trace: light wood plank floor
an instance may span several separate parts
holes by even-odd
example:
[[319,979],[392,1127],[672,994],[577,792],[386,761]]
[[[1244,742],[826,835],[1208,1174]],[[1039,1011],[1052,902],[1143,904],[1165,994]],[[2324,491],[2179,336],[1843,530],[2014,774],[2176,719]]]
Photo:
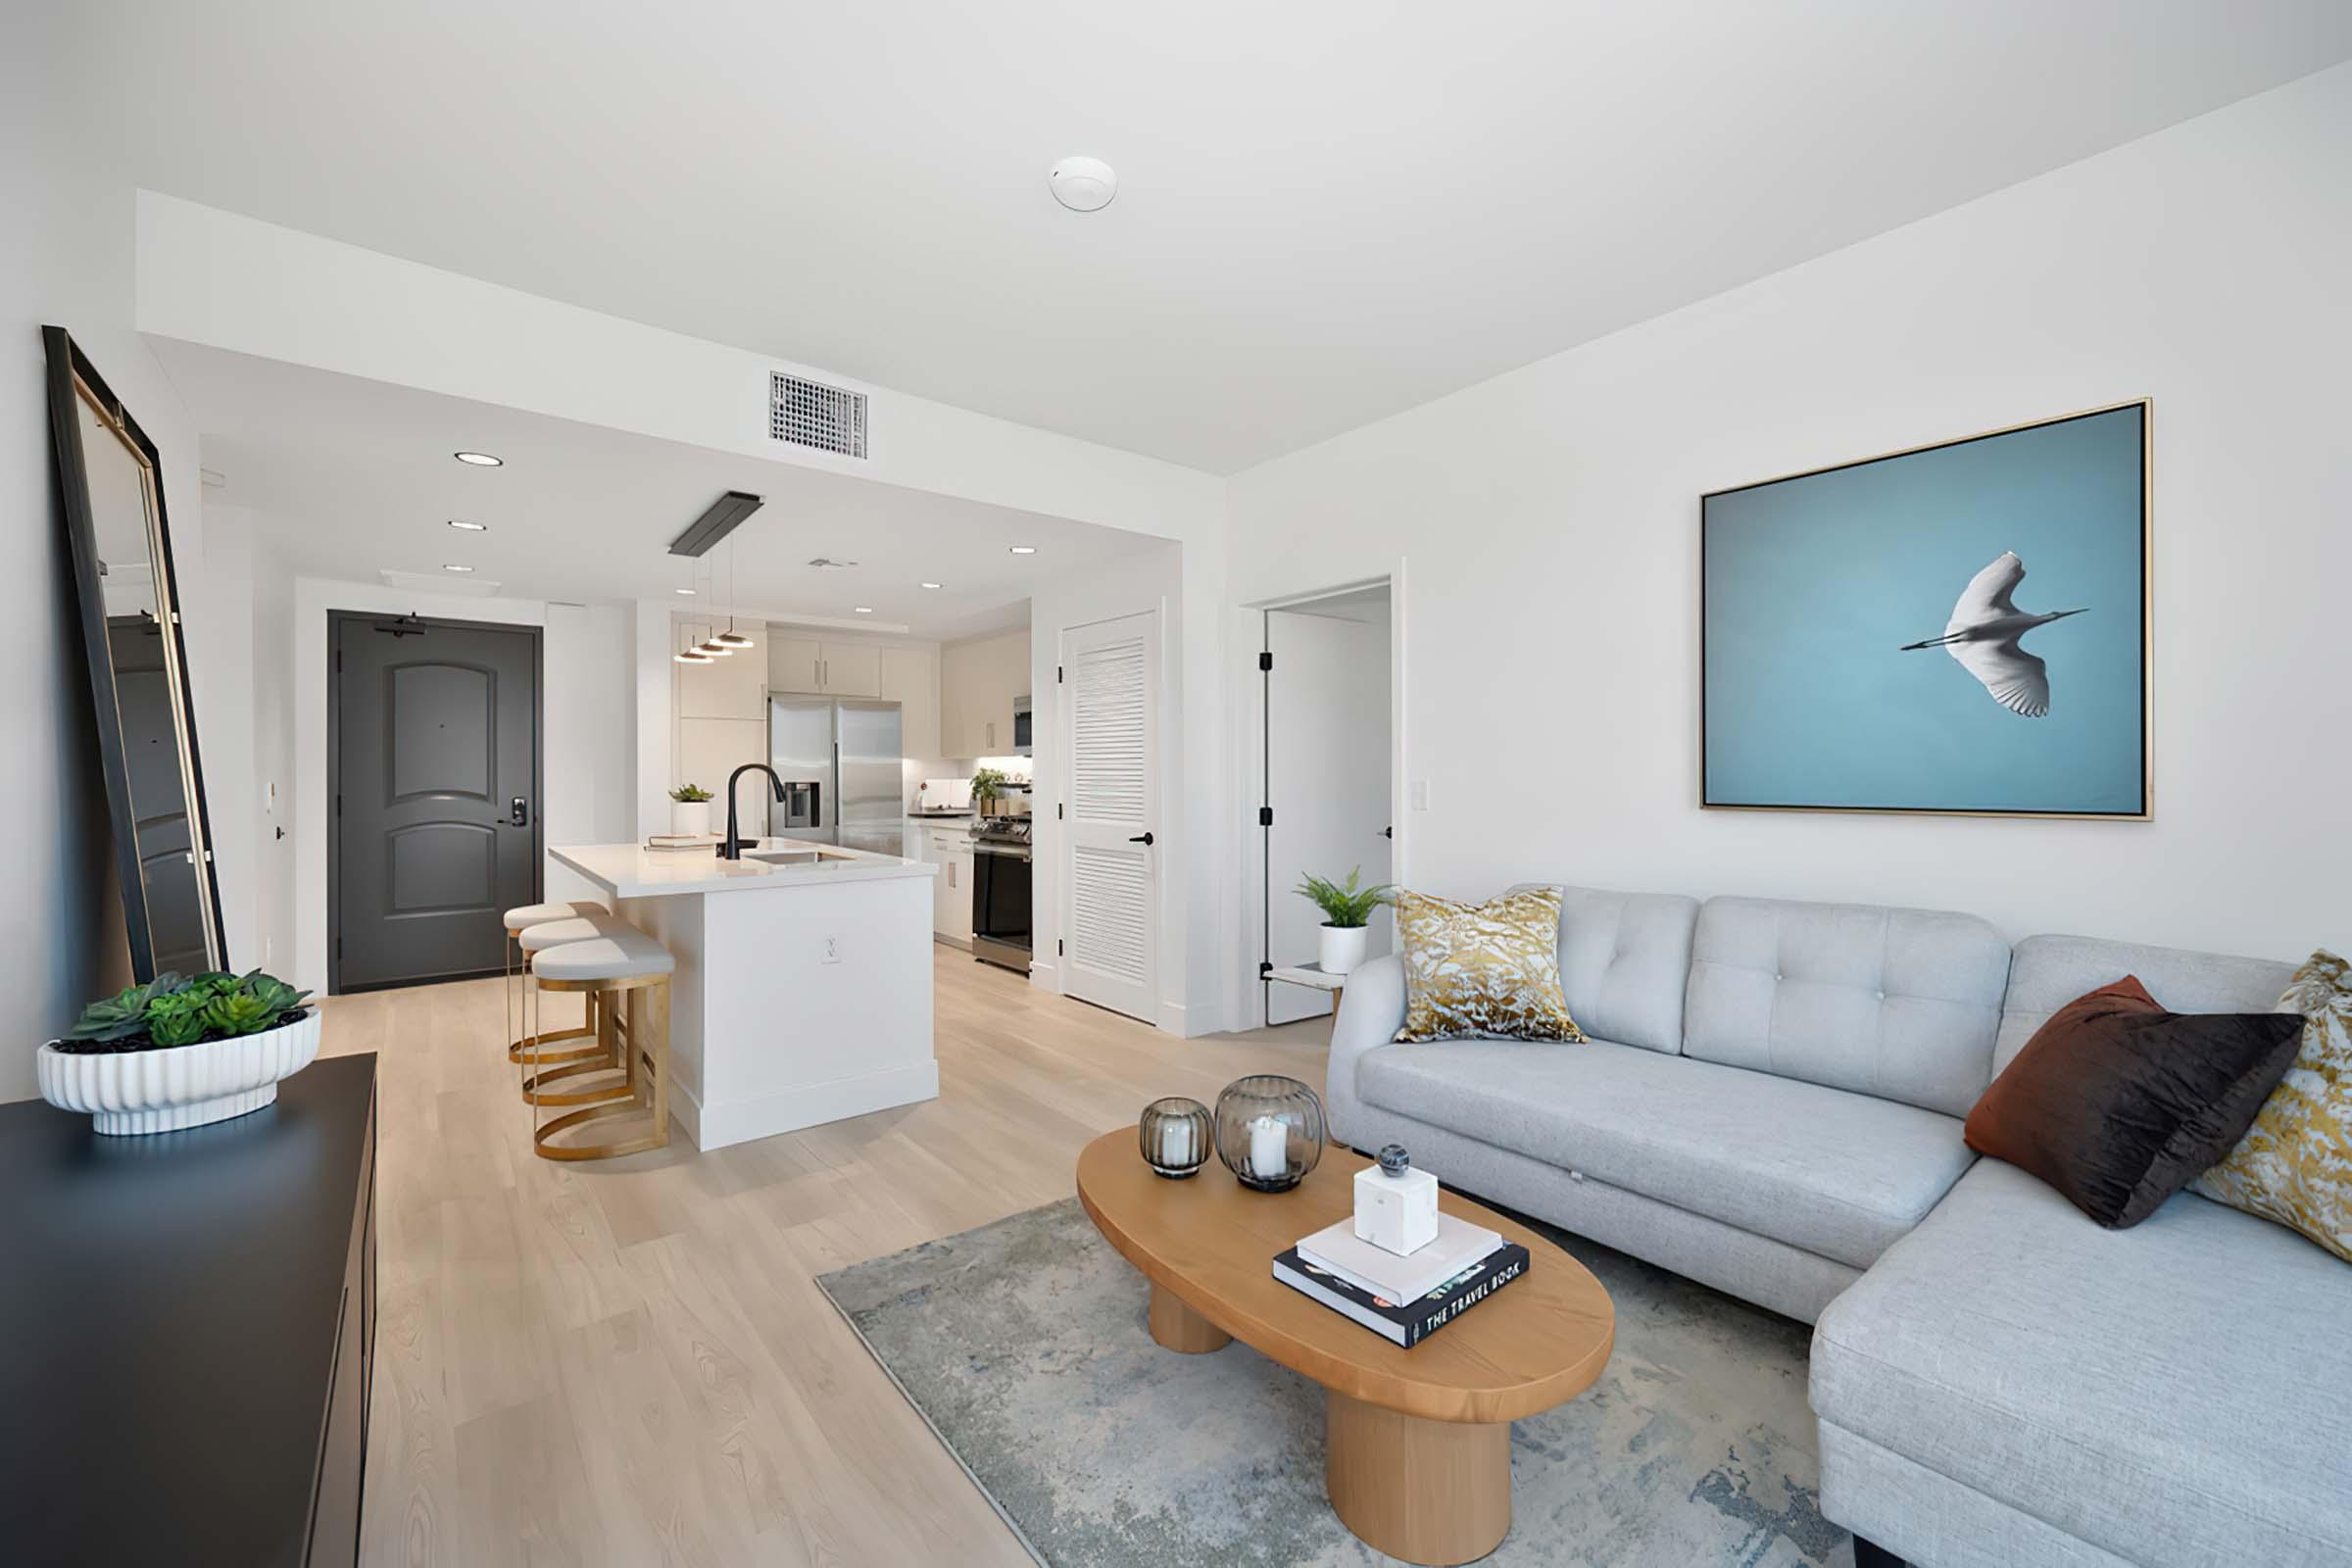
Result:
[[940,1100],[702,1155],[677,1132],[671,1149],[606,1162],[566,1166],[535,1158],[504,1046],[500,982],[474,982],[328,1000],[323,1050],[379,1053],[379,1326],[362,1554],[368,1568],[414,1564],[1027,1564],[1027,1555],[813,1285],[815,1275],[1070,1196],[1077,1151],[1162,1093],[1203,1100],[1244,1072],[1274,1069],[1322,1086],[1328,1020],[1187,1043],[1028,985],[942,947],[935,969]]

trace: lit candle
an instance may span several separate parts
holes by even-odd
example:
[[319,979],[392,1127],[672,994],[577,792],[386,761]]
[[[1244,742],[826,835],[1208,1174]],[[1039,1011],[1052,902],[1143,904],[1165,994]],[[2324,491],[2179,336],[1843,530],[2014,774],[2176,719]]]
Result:
[[1181,1169],[1198,1163],[1195,1149],[1195,1126],[1189,1119],[1175,1118],[1162,1123],[1160,1130],[1160,1163],[1164,1168]]
[[1250,1122],[1250,1165],[1252,1174],[1260,1180],[1279,1181],[1288,1174],[1287,1128],[1283,1120],[1273,1115],[1261,1115]]

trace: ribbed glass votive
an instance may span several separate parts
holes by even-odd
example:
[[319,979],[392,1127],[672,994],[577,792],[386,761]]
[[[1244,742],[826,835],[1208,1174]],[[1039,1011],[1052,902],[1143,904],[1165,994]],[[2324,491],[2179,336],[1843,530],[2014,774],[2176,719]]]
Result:
[[1138,1122],[1139,1151],[1147,1164],[1158,1175],[1176,1180],[1191,1177],[1206,1160],[1211,1144],[1211,1120],[1209,1110],[1199,1102],[1182,1096],[1160,1099],[1146,1106]]
[[1215,1114],[1216,1147],[1221,1159],[1245,1186],[1263,1192],[1283,1192],[1297,1186],[1318,1163],[1327,1132],[1320,1098],[1304,1083],[1281,1075],[1253,1075],[1237,1080],[1220,1094]]

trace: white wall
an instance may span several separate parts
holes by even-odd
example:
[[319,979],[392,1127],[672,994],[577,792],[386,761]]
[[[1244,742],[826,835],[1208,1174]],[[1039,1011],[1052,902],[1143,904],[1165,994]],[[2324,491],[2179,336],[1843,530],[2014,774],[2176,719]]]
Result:
[[0,903],[0,943],[12,956],[0,998],[0,1102],[34,1095],[34,1047],[68,1027],[84,1002],[128,977],[104,790],[66,544],[55,514],[40,325],[68,327],[160,449],[200,727],[223,673],[202,632],[211,612],[194,433],[185,409],[132,326],[135,207],[131,190],[91,176],[81,166],[69,104],[53,100],[57,7],[0,7],[0,520],[11,548],[10,570],[0,574],[0,862],[10,866],[12,897]]
[[[631,715],[630,659],[636,641],[635,611],[628,607],[589,607],[537,601],[421,594],[370,584],[302,577],[294,582],[288,660],[293,672],[292,765],[295,933],[291,981],[323,992],[327,975],[326,861],[331,819],[326,797],[328,613],[347,611],[543,627],[542,760],[544,843],[625,841],[633,836],[630,819],[639,746]],[[591,897],[589,886],[543,862],[548,898]]]
[[[2352,359],[2352,67],[2342,67],[1250,470],[1232,481],[1233,597],[1244,603],[1412,565],[1406,772],[1434,793],[1411,822],[1416,885],[1472,897],[1533,875],[1623,888],[1856,900],[1975,910],[2015,934],[2068,931],[2288,958],[2352,938],[2342,798],[2352,770],[2352,699],[2342,605],[2352,574],[2352,447],[2344,374]],[[2153,820],[2151,824],[1704,812],[1696,808],[1697,497],[1719,487],[2143,395],[2154,397]]]

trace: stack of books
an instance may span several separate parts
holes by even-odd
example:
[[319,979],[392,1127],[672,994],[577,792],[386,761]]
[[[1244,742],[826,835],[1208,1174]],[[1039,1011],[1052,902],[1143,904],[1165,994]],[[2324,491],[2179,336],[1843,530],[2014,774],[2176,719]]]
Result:
[[1411,1254],[1398,1255],[1355,1237],[1351,1218],[1338,1222],[1302,1240],[1273,1259],[1273,1277],[1408,1349],[1525,1274],[1530,1260],[1527,1249],[1491,1230],[1445,1213],[1436,1239]]
[[680,852],[712,850],[723,841],[723,835],[715,833],[698,834],[656,834],[649,837],[645,846],[648,850]]

